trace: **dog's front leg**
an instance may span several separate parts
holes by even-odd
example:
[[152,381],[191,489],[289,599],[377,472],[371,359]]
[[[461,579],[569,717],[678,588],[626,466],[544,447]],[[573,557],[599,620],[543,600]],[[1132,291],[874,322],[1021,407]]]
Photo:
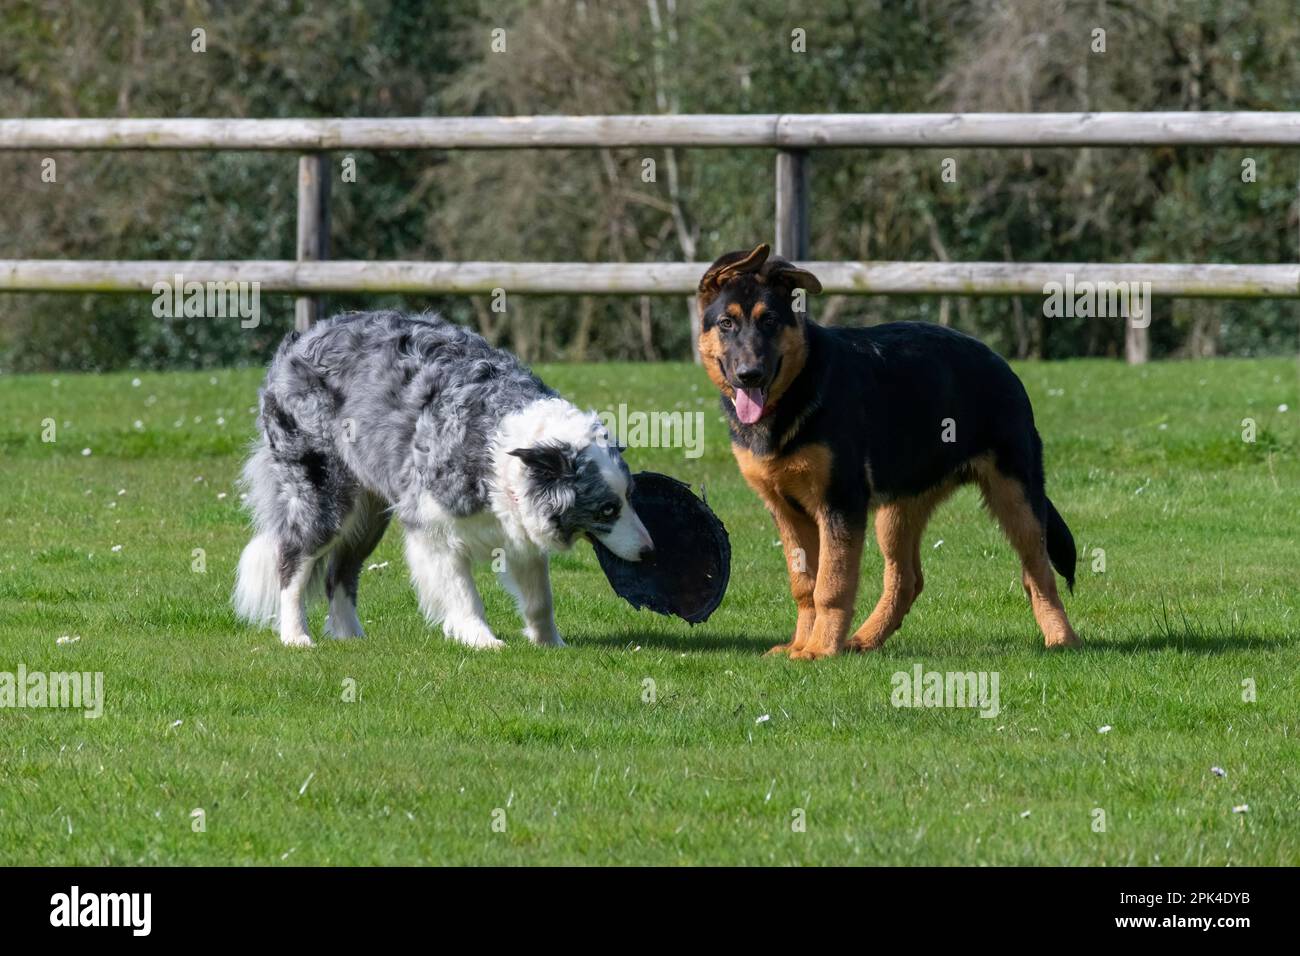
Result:
[[783,545],[792,597],[796,605],[797,615],[794,635],[789,642],[772,647],[767,654],[785,654],[806,644],[811,637],[816,617],[814,596],[819,557],[819,537],[817,524],[803,512],[797,511],[782,498],[775,498],[768,503]]
[[515,597],[525,625],[524,634],[533,643],[540,646],[565,647],[555,623],[552,592],[549,577],[549,557],[544,553],[536,550],[524,553],[515,553],[508,556],[506,569],[501,575],[502,581]]
[[818,525],[820,540],[819,555],[813,599],[815,618],[811,632],[806,641],[791,648],[788,654],[793,660],[813,660],[838,654],[844,647],[845,639],[852,622],[864,536],[865,514],[838,512],[819,514]]
[[848,646],[850,650],[867,651],[879,649],[890,635],[900,628],[905,616],[923,587],[919,547],[925,523],[943,492],[933,493],[882,505],[876,512],[876,536],[884,562],[882,591],[875,609],[850,640]]
[[439,537],[425,530],[408,526],[406,530],[406,552],[413,582],[418,592],[421,607],[430,623],[441,623],[445,635],[449,638],[476,648],[500,648],[505,644],[494,637],[486,621],[484,607],[475,586],[468,556],[449,549]]

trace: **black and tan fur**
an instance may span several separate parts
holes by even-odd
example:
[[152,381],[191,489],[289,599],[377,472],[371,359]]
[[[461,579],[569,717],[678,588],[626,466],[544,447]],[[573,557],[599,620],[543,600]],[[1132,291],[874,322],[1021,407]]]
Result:
[[[1024,387],[1003,359],[973,338],[940,326],[906,322],[867,328],[823,328],[798,307],[804,295],[822,291],[815,275],[769,254],[766,244],[720,257],[699,281],[698,301],[702,317],[699,350],[708,375],[722,393],[735,456],[743,476],[771,512],[785,548],[797,618],[792,640],[771,650],[800,660],[880,647],[899,626],[923,588],[919,541],[931,514],[960,484],[975,483],[1021,559],[1023,584],[1047,647],[1078,645],[1057,590],[1053,566],[1073,588],[1076,554],[1073,536],[1045,493],[1041,443]],[[851,634],[866,523],[871,511],[884,564],[883,591],[871,616]],[[737,413],[738,389],[757,396],[761,418],[748,424]]]

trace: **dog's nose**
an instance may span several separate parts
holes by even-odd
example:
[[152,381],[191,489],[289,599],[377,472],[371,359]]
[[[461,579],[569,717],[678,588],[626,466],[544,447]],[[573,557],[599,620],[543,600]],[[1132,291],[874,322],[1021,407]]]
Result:
[[638,560],[643,562],[651,560],[654,556],[655,550],[653,546],[646,546],[641,548],[638,556]]
[[761,367],[756,366],[741,368],[737,370],[737,377],[738,381],[742,386],[751,387],[761,384],[763,377],[763,371]]

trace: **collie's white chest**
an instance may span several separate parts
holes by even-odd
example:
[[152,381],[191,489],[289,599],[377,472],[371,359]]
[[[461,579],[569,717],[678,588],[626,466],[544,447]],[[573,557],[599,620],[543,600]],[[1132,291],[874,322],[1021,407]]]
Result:
[[508,540],[499,520],[490,507],[470,516],[462,517],[453,515],[436,502],[428,493],[421,495],[419,510],[422,527],[429,536],[440,543],[446,550],[466,555],[473,561],[489,561],[498,550],[505,548]]

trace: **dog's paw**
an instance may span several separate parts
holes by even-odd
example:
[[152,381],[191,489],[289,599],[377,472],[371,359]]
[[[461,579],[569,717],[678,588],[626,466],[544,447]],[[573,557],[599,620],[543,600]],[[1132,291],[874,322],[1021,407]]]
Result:
[[288,647],[311,648],[315,646],[309,635],[303,633],[299,634],[282,634],[280,640],[283,645]]
[[342,640],[360,638],[366,636],[359,622],[355,618],[351,621],[344,619],[336,622],[332,616],[327,618],[325,625],[325,634],[334,639]]
[[1062,648],[1076,648],[1082,646],[1082,640],[1071,630],[1066,630],[1057,632],[1049,636],[1045,639],[1045,647],[1049,649]]
[[846,641],[845,650],[852,653],[866,653],[875,651],[880,649],[884,646],[885,638],[860,638],[856,637]]
[[805,646],[795,650],[791,650],[788,655],[791,660],[812,661],[834,656],[839,652],[835,649],[828,649]]
[[766,652],[764,656],[783,656],[789,654],[793,646],[793,641],[782,644],[779,644],[772,647]]
[[325,624],[325,634],[336,639],[347,639],[364,637],[364,631],[355,606],[345,595],[340,588],[331,601]]
[[553,628],[546,632],[530,627],[526,627],[523,632],[524,636],[533,644],[540,647],[547,647],[562,648],[567,646],[566,642],[562,639],[558,631]]
[[477,649],[500,649],[506,645],[494,636],[487,624],[480,620],[469,618],[453,622],[449,621],[444,625],[444,632],[448,638]]
[[465,645],[477,649],[496,650],[506,647],[505,642],[498,639],[489,631],[485,630],[484,632],[465,637],[452,635],[453,639]]

